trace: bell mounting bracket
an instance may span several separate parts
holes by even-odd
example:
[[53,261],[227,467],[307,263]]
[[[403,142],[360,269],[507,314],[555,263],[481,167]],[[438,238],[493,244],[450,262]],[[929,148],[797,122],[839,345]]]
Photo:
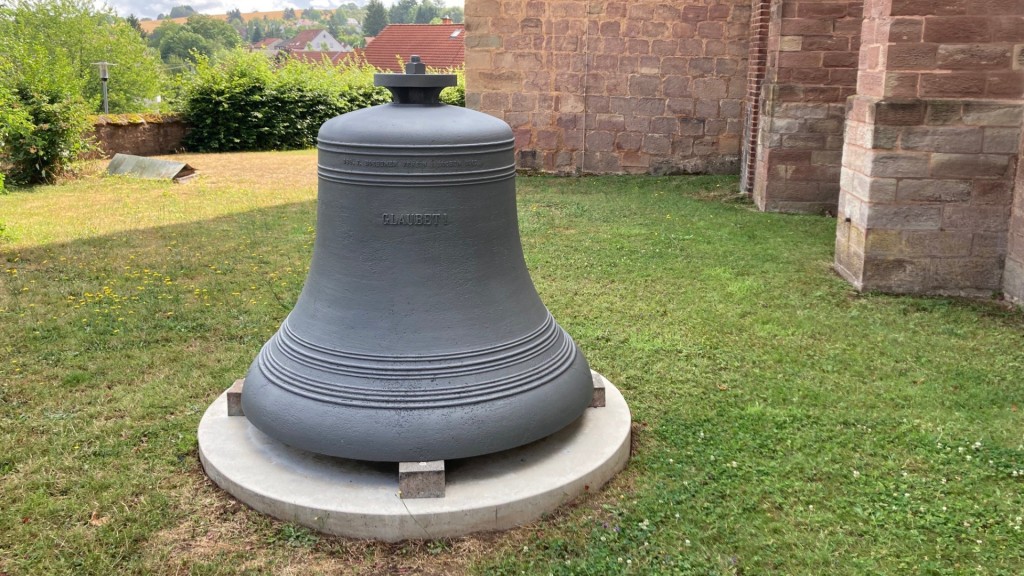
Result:
[[440,105],[439,97],[441,92],[444,88],[457,85],[457,76],[453,74],[427,74],[426,66],[418,55],[412,55],[409,62],[405,64],[405,74],[389,73],[378,73],[373,76],[375,85],[387,88],[392,94],[394,103],[403,104]]

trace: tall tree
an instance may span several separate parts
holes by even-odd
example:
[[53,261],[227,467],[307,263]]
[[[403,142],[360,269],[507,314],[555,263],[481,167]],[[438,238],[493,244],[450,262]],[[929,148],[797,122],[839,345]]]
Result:
[[389,23],[389,17],[388,12],[380,0],[370,0],[366,7],[366,15],[363,21],[363,33],[367,36],[377,36]]
[[405,24],[414,23],[418,5],[417,0],[399,0],[391,6],[388,14],[390,23],[395,24]]
[[141,25],[141,21],[133,14],[129,14],[129,16],[125,18],[125,22],[135,30],[140,36],[143,40],[147,40],[147,34],[143,29]]
[[249,41],[254,43],[263,40],[265,36],[264,30],[261,21],[255,19],[248,27],[248,31]]
[[418,24],[426,24],[431,23],[434,19],[439,18],[444,15],[445,6],[440,1],[434,0],[423,0],[417,8],[414,22]]
[[283,18],[286,20],[292,20],[296,19],[296,14],[294,8],[288,7],[283,12]]
[[240,11],[237,9],[229,10],[226,14],[226,19],[229,25],[234,28],[240,37],[244,40],[249,41],[251,40],[248,28],[245,23],[245,21]]

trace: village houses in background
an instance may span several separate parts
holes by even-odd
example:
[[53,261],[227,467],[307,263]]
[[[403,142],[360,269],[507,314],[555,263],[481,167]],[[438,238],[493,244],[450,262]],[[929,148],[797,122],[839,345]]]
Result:
[[[414,0],[394,4],[389,13],[392,20],[400,20],[389,24],[386,12],[382,28],[364,30],[362,21],[346,15],[360,10],[360,14],[371,12],[372,6],[364,10],[351,3],[332,10],[284,10],[243,14],[236,10],[225,14],[197,16],[193,14],[171,18],[141,21],[141,30],[152,38],[160,35],[161,26],[186,26],[191,18],[203,18],[231,24],[251,51],[260,51],[274,58],[292,58],[312,63],[328,62],[334,65],[345,61],[366,62],[382,70],[401,71],[401,63],[416,53],[428,66],[439,69],[461,68],[465,61],[465,26],[461,23],[462,9],[445,7],[427,0],[418,6]],[[427,18],[419,12],[426,9],[431,18],[428,23],[407,22],[403,20],[419,20]],[[407,13],[402,17],[399,11],[403,6]]]

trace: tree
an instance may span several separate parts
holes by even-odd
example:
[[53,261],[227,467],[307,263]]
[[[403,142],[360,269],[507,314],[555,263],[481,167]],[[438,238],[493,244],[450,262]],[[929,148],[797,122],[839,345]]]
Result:
[[251,41],[249,30],[239,9],[236,8],[228,11],[226,14],[226,21],[236,32],[243,41]]
[[140,36],[143,40],[147,40],[147,36],[146,32],[142,29],[141,22],[134,14],[129,14],[129,16],[125,18],[125,22],[135,30]]
[[176,59],[194,62],[201,56],[210,56],[213,52],[213,48],[210,42],[202,36],[182,26],[177,30],[164,36],[160,45],[160,56],[166,62]]
[[363,21],[363,33],[368,36],[377,36],[389,23],[389,17],[388,12],[379,0],[370,0],[366,7],[366,15]]
[[7,0],[0,8],[0,63],[7,62],[10,66],[0,66],[0,83],[10,87],[24,86],[34,93],[75,95],[84,100],[92,111],[102,111],[100,74],[94,62],[110,62],[109,105],[111,112],[133,112],[147,109],[147,102],[159,93],[162,72],[159,61],[147,49],[146,43],[131,25],[108,9],[97,9],[91,0]]
[[165,65],[178,64],[179,60],[188,63],[196,62],[192,52],[203,55],[210,56],[224,50],[229,50],[242,44],[240,32],[227,22],[203,14],[192,14],[184,25],[169,21],[165,21],[153,31],[149,38],[149,45],[157,49]]
[[181,28],[184,25],[168,20],[163,22],[148,35],[147,42],[150,47],[159,49],[162,39],[167,35]]
[[286,20],[296,20],[296,14],[294,8],[288,7],[283,12],[283,18]]
[[320,11],[314,8],[309,8],[302,11],[301,18],[312,21],[320,21],[322,16]]
[[264,38],[272,37],[273,38],[285,38],[289,36],[286,31],[282,22],[277,20],[268,20],[265,15],[263,21]]
[[230,49],[239,46],[241,42],[241,38],[238,32],[227,22],[203,14],[194,14],[188,17],[185,28],[207,40],[215,50],[223,48]]
[[194,8],[188,5],[180,5],[172,8],[167,18],[178,18],[187,17],[193,14],[196,14],[197,12]]
[[464,19],[464,9],[460,7],[445,6],[443,13],[445,15],[452,19],[453,23],[463,23]]
[[263,40],[265,36],[264,30],[261,21],[255,19],[248,27],[248,33],[249,41],[254,43]]
[[445,6],[436,0],[423,0],[416,10],[415,23],[420,24],[426,24],[430,23],[436,18],[438,19],[444,15]]
[[395,24],[408,24],[415,22],[416,13],[418,6],[417,0],[399,0],[393,4],[388,13],[390,23]]

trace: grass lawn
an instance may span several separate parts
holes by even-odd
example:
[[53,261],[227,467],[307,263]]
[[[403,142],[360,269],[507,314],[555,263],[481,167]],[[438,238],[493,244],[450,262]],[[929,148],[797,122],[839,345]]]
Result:
[[734,197],[734,177],[519,178],[519,213],[526,257],[541,297],[598,370],[619,386],[634,413],[635,453],[629,467],[608,486],[542,521],[507,533],[386,545],[323,536],[262,516],[233,501],[207,480],[198,462],[195,433],[203,409],[239,376],[291,308],[304,281],[315,231],[315,153],[288,153],[185,156],[203,175],[184,185],[98,176],[0,196],[0,574],[336,574],[1022,574],[1024,558],[1024,315],[993,303],[856,293],[830,271],[835,220],[761,213]]

